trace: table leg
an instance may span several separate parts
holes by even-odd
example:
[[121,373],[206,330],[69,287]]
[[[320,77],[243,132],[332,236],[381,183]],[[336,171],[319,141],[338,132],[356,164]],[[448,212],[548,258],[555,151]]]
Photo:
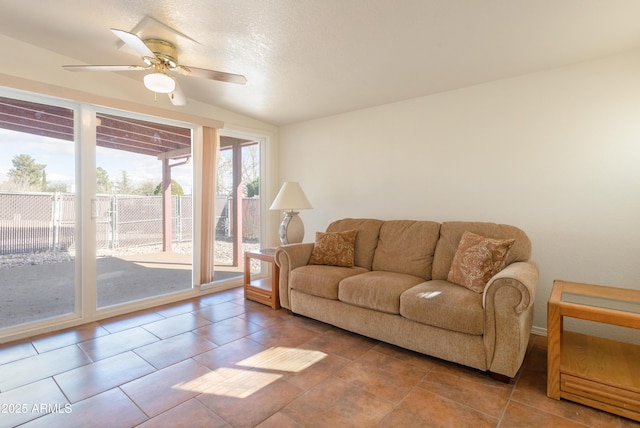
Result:
[[547,394],[549,398],[560,399],[560,370],[561,348],[562,322],[562,318],[560,314],[560,308],[556,305],[549,302],[548,307],[547,338]]
[[244,282],[243,286],[244,292],[244,298],[247,299],[247,287],[250,283],[251,279],[250,272],[250,258],[245,252],[244,259]]

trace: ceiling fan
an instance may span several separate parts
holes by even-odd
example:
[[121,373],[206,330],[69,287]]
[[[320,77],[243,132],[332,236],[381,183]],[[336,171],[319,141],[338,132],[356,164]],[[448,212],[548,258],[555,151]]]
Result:
[[174,72],[179,74],[231,83],[246,84],[246,78],[242,75],[181,65],[178,63],[177,50],[175,44],[159,39],[142,39],[135,34],[116,29],[110,29],[114,34],[141,56],[145,65],[64,65],[63,68],[70,71],[131,71],[152,69],[152,72],[144,76],[145,87],[152,91],[159,93],[167,93],[173,105],[186,105],[186,98],[175,78],[170,74]]

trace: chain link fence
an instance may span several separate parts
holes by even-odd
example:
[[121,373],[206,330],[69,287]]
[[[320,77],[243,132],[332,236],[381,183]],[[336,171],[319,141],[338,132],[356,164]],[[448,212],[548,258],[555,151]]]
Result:
[[[68,251],[74,245],[75,231],[75,193],[0,193],[0,255],[50,251]],[[162,196],[112,195],[97,195],[95,204],[97,249],[115,249],[158,244],[162,243],[163,234],[162,219]],[[192,242],[193,234],[193,196],[172,196],[172,243]],[[259,239],[259,198],[243,199],[243,238],[247,240]],[[218,208],[217,227],[221,225],[227,236],[233,221],[228,216],[231,199],[223,198],[215,201]]]
[[65,251],[74,243],[75,219],[75,198],[74,194],[58,193],[0,193],[0,254],[10,254],[56,250]]
[[[98,195],[96,202],[96,233],[98,249],[113,249],[158,244],[162,243],[163,234],[162,219],[162,196],[110,195]],[[172,243],[188,242],[192,241],[193,205],[191,196],[172,196]]]

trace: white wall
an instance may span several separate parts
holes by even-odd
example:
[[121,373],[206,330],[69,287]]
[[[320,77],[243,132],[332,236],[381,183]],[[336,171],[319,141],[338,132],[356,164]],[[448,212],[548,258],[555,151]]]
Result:
[[344,217],[372,217],[384,219],[469,220],[514,224],[526,231],[533,244],[533,257],[540,270],[533,332],[546,330],[546,305],[554,278],[640,289],[640,82],[640,51],[567,67],[538,73],[287,126],[280,129],[280,179],[300,182],[314,209],[300,213],[306,227],[305,241],[313,241],[315,230],[324,230],[330,221]]

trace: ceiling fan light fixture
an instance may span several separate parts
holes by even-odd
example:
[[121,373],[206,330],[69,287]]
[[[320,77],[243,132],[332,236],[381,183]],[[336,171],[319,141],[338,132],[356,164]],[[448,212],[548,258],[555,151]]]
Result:
[[176,84],[175,80],[170,76],[162,72],[154,72],[144,76],[144,84],[146,88],[154,92],[159,93],[170,93],[174,91]]

